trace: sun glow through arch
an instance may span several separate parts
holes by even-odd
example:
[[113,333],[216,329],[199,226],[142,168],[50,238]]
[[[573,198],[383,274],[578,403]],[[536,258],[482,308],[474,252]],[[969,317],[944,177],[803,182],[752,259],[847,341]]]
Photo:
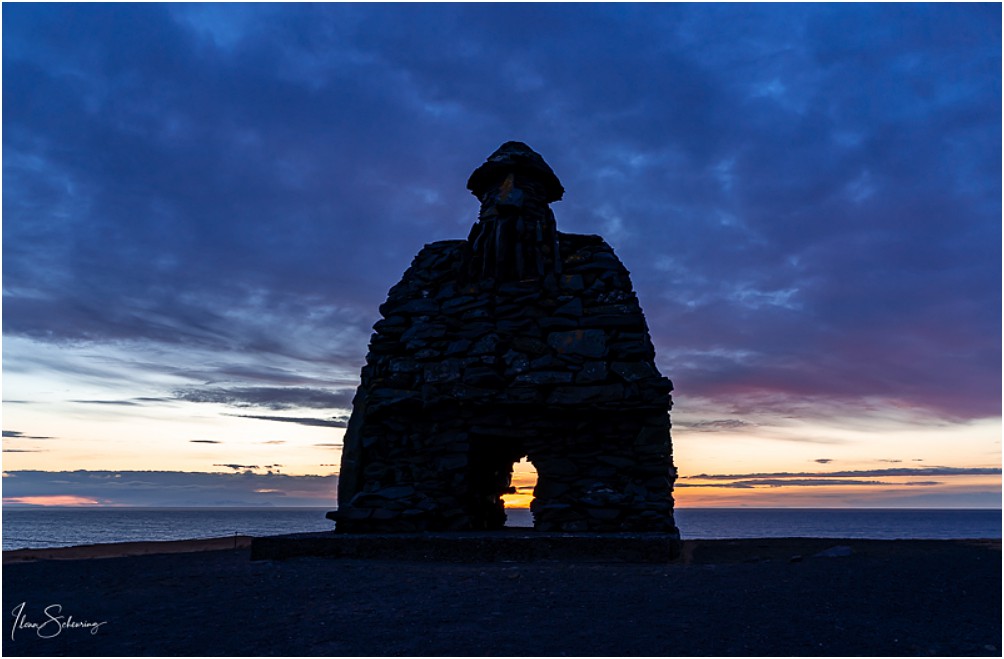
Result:
[[514,464],[511,484],[516,492],[503,495],[502,499],[506,509],[528,509],[533,498],[533,491],[537,482],[537,470],[524,456],[520,461]]

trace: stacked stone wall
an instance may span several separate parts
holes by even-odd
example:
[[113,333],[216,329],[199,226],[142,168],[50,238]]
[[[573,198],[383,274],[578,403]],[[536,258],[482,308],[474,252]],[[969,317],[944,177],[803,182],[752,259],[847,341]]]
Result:
[[502,495],[511,490],[512,465],[526,455],[539,474],[531,508],[536,529],[546,531],[674,531],[672,489],[674,478],[670,437],[671,383],[658,372],[648,329],[626,269],[601,237],[557,233],[546,276],[502,282],[484,275],[482,264],[471,258],[471,241],[445,241],[426,245],[381,306],[345,440],[337,512],[331,513],[339,531],[370,532],[493,529],[505,524]]

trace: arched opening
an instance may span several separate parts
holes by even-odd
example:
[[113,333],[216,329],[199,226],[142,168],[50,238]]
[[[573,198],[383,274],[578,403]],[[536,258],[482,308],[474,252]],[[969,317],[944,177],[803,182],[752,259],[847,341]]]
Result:
[[537,470],[524,455],[518,462],[514,463],[510,487],[508,492],[502,496],[506,515],[506,527],[526,528],[533,527],[533,517],[529,507],[534,495],[534,491],[537,481]]
[[468,455],[467,488],[465,507],[471,521],[471,527],[476,530],[490,530],[503,528],[506,524],[506,516],[505,505],[502,497],[515,492],[511,482],[514,465],[525,454],[521,443],[514,438],[486,432],[476,433],[470,434],[470,446]]

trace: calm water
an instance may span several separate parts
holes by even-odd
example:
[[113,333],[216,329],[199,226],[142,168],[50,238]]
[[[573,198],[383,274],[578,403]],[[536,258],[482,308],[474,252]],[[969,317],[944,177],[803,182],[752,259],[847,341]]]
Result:
[[[165,509],[121,508],[89,509],[74,508],[17,509],[5,508],[2,519],[2,550],[30,547],[39,548],[126,541],[183,539],[227,536],[235,534],[258,536],[298,532],[331,530],[334,525],[323,517],[328,508],[264,509]],[[1001,510],[795,509],[725,509],[693,508],[676,510],[677,523],[685,539],[755,538],[760,537],[808,537],[906,539],[1001,538]],[[530,526],[532,521],[529,510],[509,510],[509,525]]]

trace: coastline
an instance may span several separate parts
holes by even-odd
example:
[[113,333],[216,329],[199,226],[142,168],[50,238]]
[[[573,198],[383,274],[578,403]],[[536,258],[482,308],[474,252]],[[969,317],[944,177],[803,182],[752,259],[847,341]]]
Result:
[[146,541],[101,543],[52,548],[27,548],[2,551],[2,565],[43,560],[78,560],[116,558],[156,554],[191,553],[209,551],[243,549],[250,548],[252,536],[235,535],[209,538],[157,541]]
[[[2,551],[2,565],[52,560],[66,561],[123,558],[136,556],[242,550],[250,549],[257,537],[245,535],[193,539],[100,543],[49,548],[26,548]],[[902,539],[893,540],[848,538],[806,538],[802,537],[782,538],[759,538],[709,539],[681,539],[681,555],[666,563],[691,562],[698,547],[702,547],[702,555],[714,546],[716,555],[727,561],[737,558],[747,561],[751,556],[758,557],[764,552],[745,553],[753,547],[771,548],[773,554],[820,543],[837,546],[853,543],[961,543],[1001,551],[1002,538]],[[338,539],[338,535],[323,533],[290,534],[290,537],[329,536]],[[528,530],[521,528],[506,528],[504,533],[518,532]],[[722,553],[725,548],[731,548],[731,559]],[[337,557],[327,557],[331,560],[342,560]],[[484,562],[477,559],[466,562]],[[532,558],[524,562],[533,562]]]
[[[183,540],[240,536],[269,537],[292,533],[321,533],[333,530],[333,524],[323,516],[329,508],[61,508],[57,507],[9,509],[5,506],[3,524],[3,550],[72,547],[102,543]],[[1000,538],[1001,509],[946,509],[676,508],[675,516],[684,539],[752,539],[770,537],[810,537],[880,539],[933,539]],[[507,509],[507,529],[530,529],[533,523],[529,509]]]
[[[233,537],[212,540],[136,543],[44,550],[47,555],[10,563],[5,551],[3,598],[5,613],[3,652],[9,656],[249,655],[576,656],[751,656],[886,655],[999,656],[1001,651],[1001,540],[870,540],[819,538],[731,540],[684,540],[681,559],[661,564],[568,561],[460,562],[315,558],[251,561],[249,548],[232,549]],[[67,628],[53,638],[39,638],[31,627],[16,627],[12,613],[20,604],[26,621],[40,620],[45,606],[56,604],[76,621],[102,623],[98,628]]]

